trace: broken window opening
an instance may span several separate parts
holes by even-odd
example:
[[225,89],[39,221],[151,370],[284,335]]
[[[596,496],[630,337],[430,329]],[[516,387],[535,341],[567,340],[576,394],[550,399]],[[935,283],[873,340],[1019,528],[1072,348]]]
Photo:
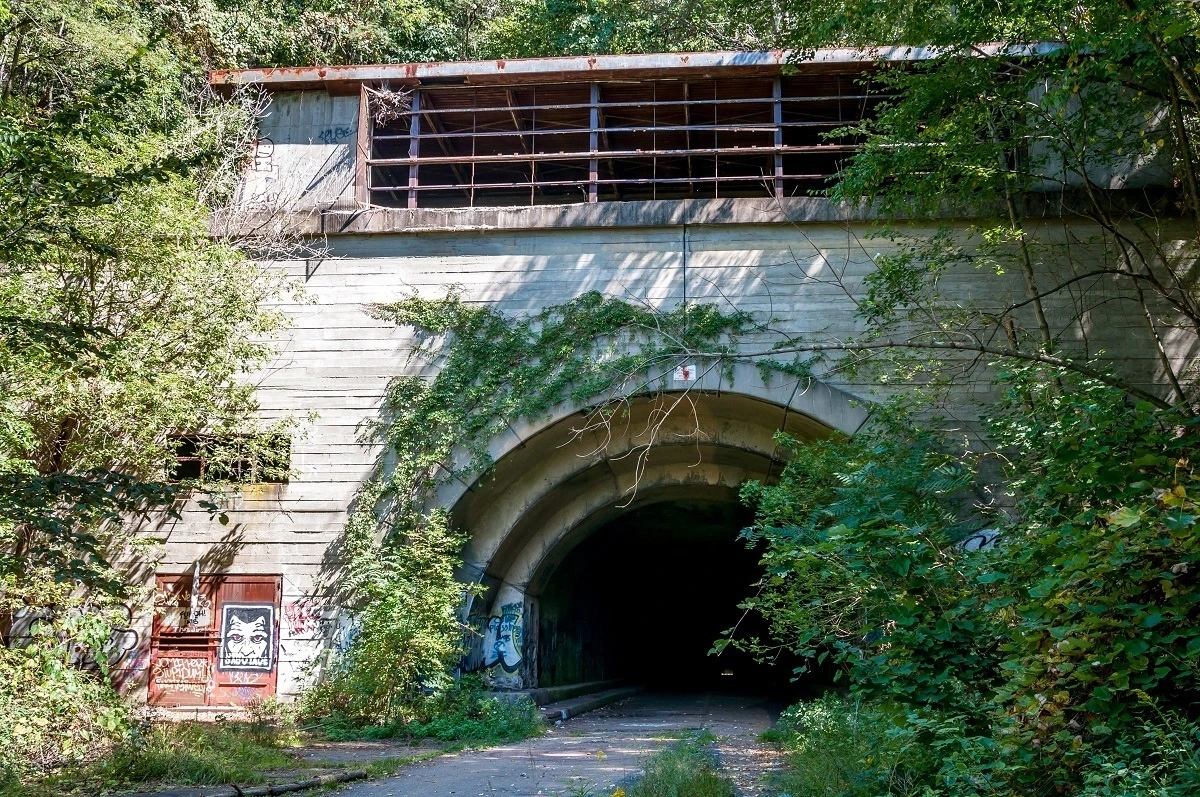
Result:
[[788,76],[489,85],[428,86],[414,89],[406,112],[373,125],[366,153],[371,205],[418,208],[530,205],[661,199],[806,196],[823,192],[862,143],[858,136],[829,134],[872,116],[890,96],[855,73]]
[[168,481],[175,483],[189,482],[249,484],[285,483],[289,481],[291,466],[291,436],[279,433],[227,435],[193,434],[174,436],[170,442],[175,457],[168,467]]

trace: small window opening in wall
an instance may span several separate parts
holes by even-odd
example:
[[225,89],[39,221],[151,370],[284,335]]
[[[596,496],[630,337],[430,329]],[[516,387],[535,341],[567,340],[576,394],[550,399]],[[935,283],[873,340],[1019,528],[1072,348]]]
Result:
[[174,436],[171,441],[174,452],[174,461],[170,464],[168,478],[173,482],[235,483],[244,484],[269,483],[287,483],[290,473],[290,436],[279,433],[227,435],[193,434]]

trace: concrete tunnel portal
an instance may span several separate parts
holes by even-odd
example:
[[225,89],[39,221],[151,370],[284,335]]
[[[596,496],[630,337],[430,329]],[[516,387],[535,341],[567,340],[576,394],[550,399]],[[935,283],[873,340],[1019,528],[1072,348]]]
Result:
[[737,650],[728,649],[719,656],[708,655],[713,643],[727,629],[738,626],[740,636],[761,632],[753,617],[744,617],[737,604],[753,592],[759,573],[757,552],[738,541],[738,532],[752,521],[752,514],[722,489],[707,498],[666,500],[633,509],[600,527],[566,556],[538,590],[537,669],[539,686],[557,686],[589,681],[619,679],[660,688],[697,689],[762,687],[774,682],[775,673]]
[[462,670],[483,671],[498,688],[518,689],[617,679],[675,688],[777,688],[788,683],[792,667],[759,665],[747,654],[728,649],[718,657],[708,653],[723,631],[740,623],[738,637],[763,636],[765,631],[737,605],[752,593],[759,578],[759,552],[748,547],[739,534],[754,518],[737,496],[745,481],[777,479],[788,456],[775,437],[781,430],[798,439],[820,439],[837,430],[852,434],[865,421],[866,411],[843,393],[816,382],[767,384],[755,371],[719,381],[632,399],[607,427],[586,430],[588,414],[566,409],[547,421],[517,429],[491,447],[496,467],[486,476],[442,497],[469,536],[460,577],[482,583],[487,589],[463,611],[470,628]]

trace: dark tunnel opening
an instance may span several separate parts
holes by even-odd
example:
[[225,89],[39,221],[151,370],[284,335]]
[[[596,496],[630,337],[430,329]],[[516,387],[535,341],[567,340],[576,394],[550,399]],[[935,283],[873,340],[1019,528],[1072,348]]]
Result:
[[708,653],[724,630],[738,626],[738,638],[766,637],[762,619],[737,607],[739,603],[754,592],[761,573],[757,554],[738,535],[753,519],[752,511],[729,501],[669,501],[632,510],[600,528],[568,554],[550,576],[539,596],[538,657],[538,686],[554,686],[618,678],[660,689],[791,692],[794,663],[789,659],[766,664],[756,662],[750,654],[728,647],[719,656]]

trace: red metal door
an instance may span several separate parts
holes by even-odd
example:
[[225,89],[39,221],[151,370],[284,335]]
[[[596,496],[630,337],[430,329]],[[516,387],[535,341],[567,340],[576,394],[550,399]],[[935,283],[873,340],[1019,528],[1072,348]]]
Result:
[[239,705],[276,693],[281,583],[279,576],[201,576],[193,597],[194,575],[158,576],[151,646],[150,704],[166,706]]

